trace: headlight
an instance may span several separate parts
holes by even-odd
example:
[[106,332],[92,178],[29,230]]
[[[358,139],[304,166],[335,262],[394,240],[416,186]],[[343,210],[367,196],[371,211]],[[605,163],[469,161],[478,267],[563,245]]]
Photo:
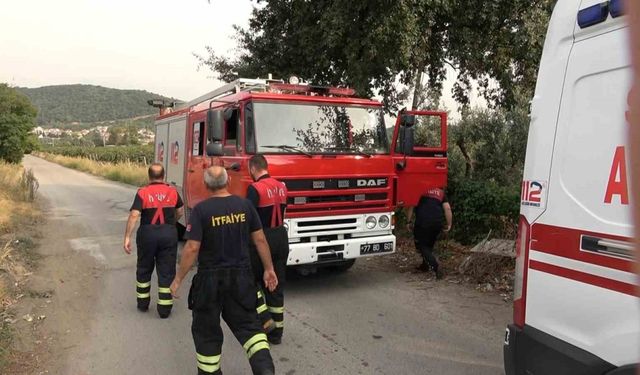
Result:
[[378,221],[380,228],[386,228],[388,227],[390,223],[390,219],[389,216],[385,215],[381,215]]
[[374,229],[377,223],[377,221],[375,217],[374,216],[370,216],[368,217],[367,217],[365,222],[367,229]]

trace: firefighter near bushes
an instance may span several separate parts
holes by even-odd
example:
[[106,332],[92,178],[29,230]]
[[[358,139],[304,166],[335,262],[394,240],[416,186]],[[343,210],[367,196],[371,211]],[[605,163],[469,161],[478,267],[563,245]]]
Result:
[[[421,254],[423,260],[420,266],[417,267],[419,271],[426,272],[430,270],[434,271],[437,279],[442,279],[444,274],[434,253],[434,247],[438,237],[442,231],[449,232],[451,228],[453,216],[451,208],[443,188],[429,188],[421,197],[416,207],[407,211],[407,229],[411,232],[411,220],[415,214],[415,221],[413,225],[413,232],[416,249],[417,252]],[[443,229],[443,224],[446,220],[446,225]]]
[[287,201],[287,189],[285,184],[270,176],[268,172],[268,163],[263,155],[258,154],[249,158],[249,171],[254,182],[247,190],[247,199],[253,204],[257,211],[270,249],[275,271],[279,282],[277,288],[271,292],[260,287],[263,271],[262,264],[254,246],[251,250],[251,261],[258,288],[258,294],[257,311],[264,329],[268,336],[269,342],[276,345],[281,343],[284,327],[284,285],[289,249],[287,229],[284,225],[284,218]]
[[139,217],[140,225],[136,234],[137,256],[136,278],[137,308],[141,311],[147,311],[150,304],[152,274],[155,267],[158,278],[158,290],[157,311],[161,318],[168,318],[172,310],[173,302],[169,287],[175,275],[175,269],[177,250],[177,233],[176,222],[183,214],[183,202],[175,188],[163,182],[164,178],[164,169],[162,165],[157,163],[151,165],[148,170],[149,184],[141,188],[137,192],[130,210],[125,232],[124,243],[124,249],[127,254],[131,254],[131,236]]
[[196,205],[192,211],[186,233],[187,242],[183,250],[177,274],[171,286],[172,295],[176,297],[182,281],[197,258],[198,270],[192,281],[188,299],[188,306],[192,311],[192,334],[196,351],[198,374],[222,374],[220,365],[223,337],[220,321],[222,317],[244,349],[249,360],[253,374],[267,375],[275,372],[266,335],[263,331],[256,312],[256,299],[257,291],[250,263],[249,247],[252,241],[262,262],[264,289],[274,291],[279,283],[272,262],[269,247],[257,212],[249,200],[230,194],[227,189],[230,180],[224,167],[214,166],[208,168],[204,174],[205,184],[210,192],[210,197]]

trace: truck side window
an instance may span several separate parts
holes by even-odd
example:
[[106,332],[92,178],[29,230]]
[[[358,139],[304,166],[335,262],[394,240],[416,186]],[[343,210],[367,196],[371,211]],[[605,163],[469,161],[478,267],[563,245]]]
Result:
[[238,123],[239,125],[238,116],[238,111],[234,111],[232,116],[225,124],[225,139],[224,146],[236,146],[238,138]]
[[255,128],[253,111],[251,102],[245,106],[245,122],[244,120],[245,128],[245,135],[246,149],[247,153],[251,153],[252,154],[256,152],[256,147]]
[[193,133],[192,142],[192,156],[202,156],[204,151],[204,144],[205,122],[195,122],[193,124],[192,135]]

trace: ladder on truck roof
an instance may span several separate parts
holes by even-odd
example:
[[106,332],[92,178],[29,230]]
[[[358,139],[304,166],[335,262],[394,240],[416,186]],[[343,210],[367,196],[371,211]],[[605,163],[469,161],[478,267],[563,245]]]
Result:
[[214,99],[244,91],[260,90],[265,91],[270,83],[283,83],[283,80],[267,79],[250,79],[240,78],[208,93],[194,99],[186,103],[180,105],[178,109],[186,108]]

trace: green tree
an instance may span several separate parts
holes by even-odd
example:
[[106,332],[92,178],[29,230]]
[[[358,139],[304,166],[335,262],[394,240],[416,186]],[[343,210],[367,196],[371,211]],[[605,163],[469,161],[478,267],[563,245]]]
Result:
[[0,159],[13,163],[20,163],[24,154],[31,147],[29,141],[29,134],[35,123],[37,111],[26,96],[20,93],[15,89],[10,87],[6,84],[0,84]]
[[554,1],[550,0],[381,0],[359,1],[337,0],[257,0],[247,29],[236,27],[238,44],[236,56],[229,57],[207,46],[207,56],[198,56],[201,64],[217,73],[222,80],[230,81],[238,77],[265,77],[269,72],[281,77],[299,75],[318,84],[347,85],[354,87],[363,97],[378,94],[383,97],[388,110],[396,110],[403,97],[403,91],[398,89],[397,81],[415,88],[413,107],[418,107],[423,91],[431,99],[440,97],[447,66],[455,67],[457,74],[453,94],[460,103],[467,105],[472,82],[478,82],[481,94],[494,106],[514,107],[518,89],[530,97],[533,90],[546,27]]

